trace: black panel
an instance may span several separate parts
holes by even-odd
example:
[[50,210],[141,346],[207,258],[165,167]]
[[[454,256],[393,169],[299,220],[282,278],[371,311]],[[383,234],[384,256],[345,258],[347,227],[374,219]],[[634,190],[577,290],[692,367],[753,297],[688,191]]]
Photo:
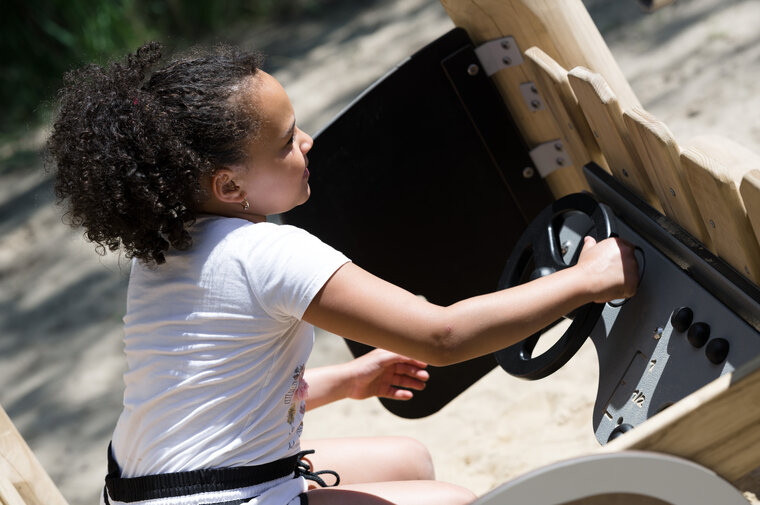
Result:
[[[306,229],[349,256],[357,265],[434,303],[446,305],[471,296],[494,291],[508,255],[529,221],[552,200],[549,191],[540,179],[522,179],[523,168],[532,165],[526,149],[491,80],[480,72],[470,76],[467,66],[476,61],[469,38],[463,30],[457,28],[420,51],[372,87],[317,136],[310,157],[312,196],[308,202],[283,216],[283,221]],[[435,412],[496,366],[493,356],[488,356],[449,367],[432,369],[428,387],[409,402],[384,401],[385,406],[398,416],[416,418]],[[348,342],[355,356],[367,351],[369,347]]]

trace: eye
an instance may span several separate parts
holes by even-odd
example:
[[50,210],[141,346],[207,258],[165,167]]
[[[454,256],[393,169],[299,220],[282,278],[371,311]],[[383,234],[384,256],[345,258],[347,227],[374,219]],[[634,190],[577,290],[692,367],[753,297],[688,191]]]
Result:
[[296,129],[294,128],[293,132],[287,141],[284,147],[289,150],[295,142],[296,138]]

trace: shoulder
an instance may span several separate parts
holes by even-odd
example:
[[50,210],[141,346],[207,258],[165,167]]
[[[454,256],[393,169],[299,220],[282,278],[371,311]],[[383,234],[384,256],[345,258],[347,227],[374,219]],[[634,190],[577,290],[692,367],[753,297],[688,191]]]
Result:
[[238,219],[228,219],[236,223],[226,223],[224,231],[228,242],[237,244],[242,243],[249,246],[258,245],[265,245],[269,247],[295,247],[300,244],[316,246],[321,245],[329,247],[318,238],[307,231],[291,225],[282,225],[268,222],[260,223],[252,223]]
[[209,255],[219,255],[240,260],[248,264],[253,260],[258,264],[271,261],[281,262],[300,257],[311,262],[321,257],[326,256],[331,258],[342,254],[307,231],[295,226],[267,222],[255,223],[236,218],[204,218],[198,220],[193,227],[193,239],[201,250],[206,249]]

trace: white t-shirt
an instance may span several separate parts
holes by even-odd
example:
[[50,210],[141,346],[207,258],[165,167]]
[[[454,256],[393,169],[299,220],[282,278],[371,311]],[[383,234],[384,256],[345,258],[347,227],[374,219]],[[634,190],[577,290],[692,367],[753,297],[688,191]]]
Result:
[[313,327],[299,319],[322,286],[348,258],[300,228],[228,218],[202,217],[190,229],[194,245],[187,251],[172,251],[161,266],[146,266],[137,260],[132,264],[125,321],[125,351],[129,368],[125,375],[124,407],[113,436],[113,451],[124,477],[265,463],[295,454],[299,449],[306,385],[303,379],[304,366],[313,344]]

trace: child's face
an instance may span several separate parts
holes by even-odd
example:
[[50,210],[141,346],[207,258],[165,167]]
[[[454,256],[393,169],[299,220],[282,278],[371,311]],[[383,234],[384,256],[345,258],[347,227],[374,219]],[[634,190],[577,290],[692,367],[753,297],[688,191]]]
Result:
[[235,177],[235,181],[245,193],[250,206],[246,213],[263,216],[285,212],[307,201],[310,195],[308,163],[307,153],[313,145],[313,139],[295,125],[295,117],[292,105],[285,91],[275,78],[262,71],[256,73],[255,81],[250,87],[250,92],[260,120],[259,134],[251,143],[248,149],[248,157],[241,170]]

